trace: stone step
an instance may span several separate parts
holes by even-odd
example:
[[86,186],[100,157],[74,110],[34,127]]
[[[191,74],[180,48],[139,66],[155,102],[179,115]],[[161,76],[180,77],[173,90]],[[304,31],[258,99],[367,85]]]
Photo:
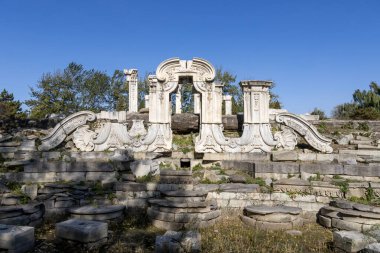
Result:
[[183,190],[180,190],[176,191],[161,191],[161,192],[164,196],[175,197],[202,197],[206,196],[208,192],[206,191],[199,190],[187,191]]
[[163,199],[149,199],[148,202],[153,205],[161,207],[165,207],[184,208],[192,208],[197,207],[195,208],[202,207],[207,207],[211,204],[207,201],[201,202],[189,202],[185,203],[179,202],[175,202]]
[[380,147],[372,145],[360,144],[357,145],[358,150],[380,150]]
[[20,145],[20,142],[1,142],[0,145],[0,147],[16,147]]
[[339,154],[352,154],[360,156],[373,156],[380,157],[380,150],[354,150],[344,149],[340,149],[339,152]]
[[31,159],[28,159],[24,160],[19,160],[7,161],[3,163],[3,166],[7,168],[9,168],[21,166],[27,165],[32,163],[34,161]]
[[270,206],[262,205],[259,205],[255,206],[248,206],[244,208],[244,210],[246,213],[253,214],[257,214],[264,215],[276,213],[291,214],[297,215],[301,213],[302,211],[302,209],[301,208],[286,206]]
[[372,144],[372,140],[350,140],[349,144],[350,143],[352,145],[370,145]]

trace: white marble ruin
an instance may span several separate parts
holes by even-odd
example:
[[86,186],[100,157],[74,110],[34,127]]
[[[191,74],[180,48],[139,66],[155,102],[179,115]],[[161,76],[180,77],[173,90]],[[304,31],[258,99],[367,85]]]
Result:
[[[320,152],[331,153],[332,149],[330,145],[331,141],[319,134],[315,127],[305,120],[298,116],[284,111],[274,111],[269,108],[270,97],[269,92],[272,82],[268,81],[252,80],[240,81],[244,96],[244,119],[242,136],[238,138],[226,138],[223,133],[222,114],[222,104],[224,98],[225,102],[226,115],[232,114],[232,96],[222,94],[223,85],[214,81],[215,77],[215,69],[209,62],[200,58],[193,58],[193,60],[181,60],[177,58],[172,58],[162,62],[157,68],[156,74],[148,77],[150,90],[149,96],[145,96],[146,108],[149,108],[149,119],[147,130],[141,120],[134,120],[130,130],[126,122],[126,112],[103,112],[96,114],[89,112],[79,112],[68,117],[56,126],[50,134],[41,140],[40,150],[48,150],[56,147],[72,134],[75,147],[82,151],[99,151],[119,149],[129,149],[133,151],[166,152],[172,149],[172,132],[171,125],[172,105],[170,97],[174,92],[176,101],[175,113],[181,113],[181,89],[180,78],[186,78],[191,81],[195,91],[194,96],[194,114],[200,114],[200,124],[199,133],[195,142],[195,151],[201,153],[238,152],[271,152],[273,148],[278,148],[288,150],[294,149],[297,143],[297,133],[301,136],[313,147]],[[125,70],[126,78],[130,86],[129,112],[137,112],[137,69]],[[281,131],[272,133],[270,118],[281,125]],[[95,124],[88,125],[87,123],[96,120]]]
[[200,114],[201,108],[200,95],[199,93],[195,93],[194,95],[193,93],[194,109],[194,114]]
[[126,69],[125,68],[124,73],[126,77],[126,81],[128,82],[129,88],[129,112],[138,112],[138,70],[136,69]]
[[149,108],[149,95],[145,95],[144,97],[145,101],[144,106],[145,104],[145,108]]

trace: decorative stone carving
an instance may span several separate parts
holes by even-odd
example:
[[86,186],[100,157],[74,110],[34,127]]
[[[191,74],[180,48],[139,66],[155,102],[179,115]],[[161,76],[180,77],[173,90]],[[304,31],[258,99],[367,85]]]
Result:
[[94,142],[93,142],[97,135],[94,131],[89,130],[89,126],[88,125],[84,125],[79,127],[74,131],[73,136],[73,141],[76,147],[81,151],[90,151],[94,150],[95,145]]
[[289,128],[285,127],[284,126],[284,130],[275,133],[274,136],[275,139],[278,140],[278,144],[275,146],[278,148],[282,148],[285,150],[294,150],[294,149],[297,144],[297,136],[294,131]]
[[66,137],[79,127],[85,124],[89,121],[94,121],[96,118],[96,114],[90,111],[82,111],[73,114],[69,116],[55,126],[53,130],[45,137],[41,139],[41,145],[37,148],[41,151],[46,151],[54,148],[64,141]]
[[125,68],[124,73],[126,77],[126,81],[128,82],[129,88],[129,112],[137,112],[138,110],[138,70],[136,69],[126,69]]
[[319,151],[326,153],[332,153],[333,149],[330,145],[331,144],[331,140],[321,135],[312,124],[311,124],[297,115],[289,113],[281,113],[276,116],[276,122],[283,124],[296,131],[300,135],[314,148]]

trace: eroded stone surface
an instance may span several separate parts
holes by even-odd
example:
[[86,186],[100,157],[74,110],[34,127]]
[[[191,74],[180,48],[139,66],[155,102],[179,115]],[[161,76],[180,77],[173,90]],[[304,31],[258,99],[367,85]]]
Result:
[[74,241],[82,243],[86,243],[95,242],[107,238],[108,228],[107,223],[95,221],[71,219],[66,221],[58,223],[56,225],[55,231],[56,237],[63,239]]
[[334,248],[335,247],[345,251],[346,252],[357,252],[363,249],[369,245],[376,242],[377,241],[373,238],[356,231],[337,231],[333,233]]
[[294,215],[300,214],[302,210],[301,208],[285,206],[270,206],[262,205],[259,205],[255,206],[247,206],[244,210],[248,213],[255,214],[259,214],[264,215],[276,213],[283,213],[296,214]]
[[10,252],[21,253],[26,252],[32,249],[34,245],[35,240],[34,233],[34,227],[19,226],[9,225],[0,224],[0,249],[5,249]]

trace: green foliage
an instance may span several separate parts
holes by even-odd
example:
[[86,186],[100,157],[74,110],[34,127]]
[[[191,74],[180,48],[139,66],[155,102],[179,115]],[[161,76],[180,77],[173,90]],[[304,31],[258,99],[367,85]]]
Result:
[[148,173],[147,175],[141,177],[137,177],[136,180],[136,182],[141,183],[154,182],[158,182],[159,180],[158,176],[153,175],[152,173]]
[[323,122],[319,124],[318,124],[317,128],[320,133],[326,133],[328,132],[328,128],[326,124]]
[[63,71],[59,71],[52,73],[43,74],[42,78],[37,84],[35,88],[31,87],[31,95],[32,99],[25,101],[31,110],[31,118],[44,118],[51,113],[68,115],[81,110],[89,110],[97,112],[104,110],[124,110],[128,107],[126,99],[128,91],[124,81],[124,76],[122,71],[116,70],[111,78],[105,72],[92,69],[86,70],[82,65],[75,63],[70,63]]
[[346,195],[349,189],[349,184],[347,180],[342,180],[344,181],[336,181],[332,183],[337,186],[338,186],[340,191],[342,192],[344,197],[346,197]]
[[202,165],[199,163],[197,165],[193,166],[192,170],[193,172],[203,170],[204,169]]
[[152,73],[145,73],[144,77],[140,79],[139,78],[138,85],[138,91],[139,103],[138,108],[140,109],[145,107],[145,95],[149,95],[149,75],[154,72],[150,72]]
[[262,187],[266,186],[265,180],[260,177],[255,178],[249,177],[247,178],[246,179],[246,183],[249,184],[257,184]]
[[160,162],[159,167],[161,169],[171,169],[172,168],[171,163],[167,162]]
[[173,145],[174,143],[177,147],[178,145],[178,150],[182,151],[185,154],[191,152],[194,148],[193,139],[192,135],[174,135],[173,138]]
[[375,82],[371,82],[369,90],[356,90],[353,94],[353,103],[346,103],[336,106],[333,112],[334,117],[340,119],[354,119],[375,120],[380,119],[380,87]]
[[21,119],[26,117],[26,115],[22,110],[21,105],[23,104],[19,101],[15,100],[13,94],[8,92],[7,90],[3,89],[3,90],[0,94],[0,121],[6,121],[5,125],[7,129],[9,128],[13,128],[15,125],[15,120],[17,119]]
[[369,131],[370,129],[369,125],[365,122],[359,122],[358,125],[357,129],[363,131]]
[[319,115],[319,119],[322,120],[327,119],[326,115],[324,111],[318,108],[314,108],[314,110],[309,114],[314,115]]

